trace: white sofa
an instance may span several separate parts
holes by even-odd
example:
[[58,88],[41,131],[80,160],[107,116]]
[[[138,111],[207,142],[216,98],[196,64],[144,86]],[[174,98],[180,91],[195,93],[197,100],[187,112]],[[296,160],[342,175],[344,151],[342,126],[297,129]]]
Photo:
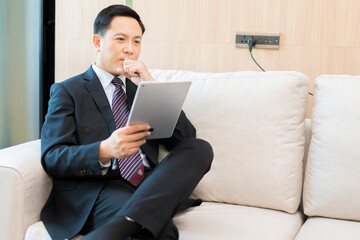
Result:
[[[179,229],[181,240],[213,240],[217,239],[272,240],[333,240],[338,239],[345,240],[360,239],[360,78],[348,76],[320,76],[316,81],[316,88],[312,126],[313,134],[304,178],[303,161],[307,155],[305,140],[309,144],[311,135],[310,120],[304,121],[309,80],[305,75],[297,72],[267,72],[201,73],[182,71],[152,70],[153,76],[159,81],[172,81],[189,80],[193,83],[184,106],[185,111],[197,129],[198,137],[208,140],[212,144],[215,155],[211,171],[202,179],[192,196],[205,200],[203,204],[176,215],[174,220]],[[1,196],[0,239],[50,239],[40,219],[40,211],[45,202],[52,187],[51,180],[41,168],[40,159],[40,140],[0,150],[0,192]]]

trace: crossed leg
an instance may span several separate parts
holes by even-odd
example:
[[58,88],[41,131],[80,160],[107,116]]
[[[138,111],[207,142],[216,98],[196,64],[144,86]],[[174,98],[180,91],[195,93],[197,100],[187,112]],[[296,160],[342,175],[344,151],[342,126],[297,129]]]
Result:
[[[210,168],[213,156],[212,148],[206,141],[198,139],[187,139],[175,147],[162,162],[146,175],[145,179],[137,189],[133,187],[123,179],[110,180],[104,187],[99,196],[96,202],[92,212],[84,228],[84,231],[93,231],[82,239],[105,239],[109,240],[114,239],[122,239],[114,236],[122,236],[121,233],[124,229],[121,225],[125,216],[129,217],[135,221],[138,227],[133,229],[133,233],[138,232],[148,232],[151,237],[143,239],[178,239],[178,232],[171,220],[180,204],[184,202],[192,192],[205,174]],[[125,226],[126,230],[129,230],[129,226]],[[145,228],[140,231],[141,227]]]

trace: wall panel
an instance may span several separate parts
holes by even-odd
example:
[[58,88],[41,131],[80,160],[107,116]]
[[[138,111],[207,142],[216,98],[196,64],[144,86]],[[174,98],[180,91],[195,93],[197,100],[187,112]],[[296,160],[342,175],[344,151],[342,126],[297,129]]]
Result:
[[[360,29],[357,25],[360,21],[360,0],[255,0],[249,1],[237,0],[133,0],[133,7],[140,15],[146,27],[146,31],[143,40],[142,52],[140,58],[146,63],[149,68],[166,69],[176,69],[211,72],[232,71],[260,71],[252,61],[247,49],[235,48],[235,35],[237,31],[280,32],[281,36],[279,50],[269,50],[253,49],[253,55],[264,69],[269,71],[286,70],[300,71],[308,75],[311,80],[310,90],[313,89],[314,79],[321,74],[347,74],[360,75]],[[95,56],[91,41],[92,21],[100,9],[112,3],[126,1],[76,0],[57,1],[57,45],[56,81],[60,81],[68,77],[81,72],[94,60]],[[312,97],[309,96],[307,117],[311,116]]]
[[[311,80],[310,91],[314,88],[314,79],[321,74],[360,74],[359,50],[360,30],[356,27],[360,19],[360,1],[354,0],[343,1],[339,0],[256,0],[252,1],[238,0],[181,1],[169,0],[134,0],[134,9],[138,11],[148,29],[146,41],[150,42],[152,49],[148,51],[144,46],[141,58],[152,68],[181,69],[199,71],[210,71],[214,72],[227,71],[259,70],[251,58],[247,50],[235,48],[235,32],[240,31],[271,32],[281,32],[280,50],[267,50],[253,49],[253,55],[265,70],[291,70],[303,72],[309,76]],[[174,46],[158,52],[159,59],[177,56],[175,60],[159,62],[154,55],[165,44]],[[311,116],[312,97],[309,96],[307,117]],[[180,52],[175,46],[189,48]],[[189,62],[184,62],[186,58]]]
[[93,23],[95,18],[99,11],[108,6],[114,4],[125,4],[125,0],[60,0],[56,2],[56,26],[55,34],[56,38],[55,47],[55,82],[62,81],[70,77],[83,72],[95,61],[96,53],[92,43],[93,29]]

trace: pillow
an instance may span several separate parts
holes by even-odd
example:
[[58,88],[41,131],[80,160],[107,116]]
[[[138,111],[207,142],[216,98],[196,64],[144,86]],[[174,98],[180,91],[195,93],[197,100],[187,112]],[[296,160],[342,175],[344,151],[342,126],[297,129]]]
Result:
[[360,106],[360,76],[330,75],[324,75],[318,77],[316,81],[312,119],[312,138],[310,146],[309,157],[305,176],[304,191],[304,210],[307,215],[312,216],[320,216],[360,221]]
[[211,170],[203,179],[195,190],[193,196],[207,201],[231,203],[275,209],[293,213],[297,211],[301,197],[302,181],[302,160],[304,153],[305,112],[308,89],[308,78],[303,74],[296,72],[264,72],[196,73],[197,72],[156,70],[151,72],[156,80],[163,81],[179,81],[188,80],[193,82],[184,105],[184,111],[197,129],[197,137],[207,140],[212,146],[215,154]]

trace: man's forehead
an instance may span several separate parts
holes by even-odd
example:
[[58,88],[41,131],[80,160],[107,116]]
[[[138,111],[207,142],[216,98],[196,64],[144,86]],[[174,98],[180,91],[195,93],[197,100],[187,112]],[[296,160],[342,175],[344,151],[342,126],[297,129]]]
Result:
[[131,17],[121,16],[115,16],[111,21],[109,28],[128,28],[130,27],[131,29],[139,31],[141,34],[142,36],[142,30],[137,20]]

